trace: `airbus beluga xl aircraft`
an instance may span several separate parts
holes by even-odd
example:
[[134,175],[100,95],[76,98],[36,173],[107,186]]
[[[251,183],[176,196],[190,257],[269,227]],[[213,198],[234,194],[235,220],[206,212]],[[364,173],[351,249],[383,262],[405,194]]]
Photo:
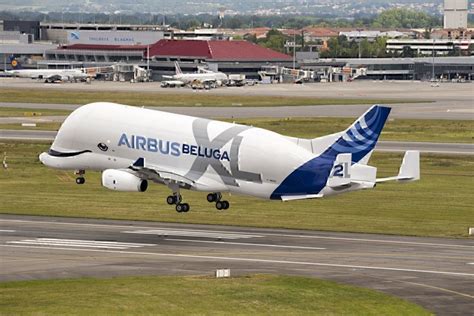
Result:
[[40,161],[47,166],[54,168],[76,170],[78,185],[86,182],[83,176],[86,170],[102,170],[102,185],[111,190],[141,192],[146,191],[149,182],[164,184],[173,192],[166,198],[167,204],[174,205],[177,212],[189,212],[189,204],[183,202],[180,190],[185,189],[207,192],[207,200],[220,210],[229,208],[229,202],[222,199],[222,193],[226,192],[282,201],[317,198],[358,190],[375,188],[376,183],[390,180],[411,181],[420,179],[419,151],[406,151],[398,176],[376,179],[376,168],[367,164],[391,109],[377,104],[373,106],[344,131],[313,139],[304,139],[284,136],[264,129],[111,103],[91,103],[78,108],[64,121],[50,149],[39,156]]

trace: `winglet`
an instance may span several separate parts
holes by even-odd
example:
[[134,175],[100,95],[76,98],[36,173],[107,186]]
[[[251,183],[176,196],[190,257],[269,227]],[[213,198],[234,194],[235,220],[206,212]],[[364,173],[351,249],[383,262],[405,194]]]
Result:
[[134,167],[139,167],[144,168],[145,164],[145,159],[142,157],[138,158],[132,165]]

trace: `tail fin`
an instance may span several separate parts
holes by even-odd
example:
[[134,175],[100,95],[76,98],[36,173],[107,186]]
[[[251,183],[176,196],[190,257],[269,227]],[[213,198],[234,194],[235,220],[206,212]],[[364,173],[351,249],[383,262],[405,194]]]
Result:
[[10,55],[9,58],[9,62],[13,70],[21,69],[22,68],[20,62],[16,59],[14,55]]
[[322,156],[327,158],[333,160],[340,154],[345,153],[352,153],[352,163],[361,163],[366,164],[371,154],[374,149],[383,128],[390,112],[391,108],[378,105],[374,105],[365,113],[360,117],[347,129],[343,132],[337,134],[337,138],[333,144],[323,152]]
[[176,74],[182,74],[182,71],[179,65],[178,61],[175,61],[175,70]]

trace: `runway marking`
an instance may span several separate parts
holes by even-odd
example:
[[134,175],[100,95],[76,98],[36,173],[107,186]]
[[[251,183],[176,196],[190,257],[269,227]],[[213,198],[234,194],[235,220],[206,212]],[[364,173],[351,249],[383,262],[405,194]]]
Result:
[[474,299],[474,296],[464,293],[447,289],[435,286],[419,283],[413,282],[396,280],[396,281],[409,284],[416,285],[428,288],[430,288],[438,290],[445,292],[451,293],[462,296]]
[[468,263],[466,264],[473,265],[474,265],[474,262],[470,263]]
[[6,233],[16,232],[16,230],[4,230],[0,229],[0,232],[8,232]]
[[272,247],[279,248],[298,249],[319,250],[325,250],[326,248],[315,247],[299,246],[282,245],[270,244],[262,244],[244,243],[236,242],[216,241],[194,240],[180,239],[168,238],[164,240],[171,241],[185,242],[198,243],[210,243],[214,244],[235,245],[255,246],[262,247]]
[[182,254],[158,253],[131,251],[117,250],[95,249],[65,248],[42,246],[5,245],[0,244],[0,247],[24,248],[37,249],[51,249],[56,250],[100,252],[104,253],[137,255],[150,256],[164,257],[187,258],[209,260],[236,261],[262,263],[267,263],[293,265],[314,266],[331,267],[351,269],[359,269],[374,270],[391,271],[408,272],[445,275],[474,277],[473,273],[454,272],[446,271],[422,270],[416,269],[370,266],[365,266],[338,264],[294,261],[276,260],[252,258],[225,257]]
[[[388,240],[372,239],[361,238],[339,237],[308,235],[287,234],[269,233],[262,232],[257,235],[251,235],[246,232],[219,231],[213,230],[194,230],[181,230],[187,232],[209,232],[223,234],[239,234],[258,237],[273,236],[299,238],[339,240],[371,242],[380,243],[386,243],[427,246],[446,247],[470,248],[474,248],[474,245],[463,245],[452,244],[430,243],[406,241]],[[147,230],[156,230],[156,227],[138,226],[125,225],[103,224],[76,223],[66,222],[36,221],[26,220],[22,220],[0,219],[0,222],[15,222],[22,223],[45,224],[71,225],[76,226],[112,228],[142,229]],[[175,231],[182,231],[179,229],[171,229]]]
[[275,235],[285,237],[307,238],[322,239],[338,240],[357,241],[371,242],[382,243],[405,244],[412,245],[431,246],[452,247],[470,248],[474,248],[474,246],[467,245],[445,244],[432,243],[418,242],[405,241],[389,240],[367,239],[361,238],[339,237],[322,236],[310,235],[302,235],[280,234],[265,234],[268,235]]
[[125,249],[142,247],[147,246],[155,246],[156,244],[129,243],[117,242],[100,241],[88,240],[63,239],[47,238],[37,238],[35,239],[28,239],[17,241],[7,241],[6,244],[13,244],[36,245],[70,247],[96,248],[107,249],[119,249],[117,250]]
[[229,232],[219,232],[199,230],[178,230],[156,229],[152,229],[150,230],[144,230],[124,231],[121,233],[138,234],[145,234],[165,236],[173,236],[196,237],[211,238],[234,239],[239,239],[252,238],[263,237],[259,235],[243,234]]

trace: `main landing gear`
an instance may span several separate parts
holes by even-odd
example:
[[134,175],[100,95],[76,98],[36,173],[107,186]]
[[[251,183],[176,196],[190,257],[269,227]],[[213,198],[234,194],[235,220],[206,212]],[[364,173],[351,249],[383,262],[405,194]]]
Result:
[[222,200],[222,194],[220,193],[209,193],[207,196],[207,200],[210,204],[211,203],[215,202],[215,205],[218,210],[225,210],[229,208],[230,207],[230,203],[228,201]]
[[85,174],[85,170],[76,170],[75,173],[75,175],[79,176],[75,179],[76,184],[77,184],[81,185],[85,183],[85,178],[82,176]]
[[167,204],[172,205],[176,205],[176,207],[175,208],[178,213],[182,213],[183,211],[185,213],[189,211],[190,209],[190,207],[188,203],[181,203],[182,201],[182,197],[179,193],[175,192],[174,191],[173,195],[168,196],[166,200]]

